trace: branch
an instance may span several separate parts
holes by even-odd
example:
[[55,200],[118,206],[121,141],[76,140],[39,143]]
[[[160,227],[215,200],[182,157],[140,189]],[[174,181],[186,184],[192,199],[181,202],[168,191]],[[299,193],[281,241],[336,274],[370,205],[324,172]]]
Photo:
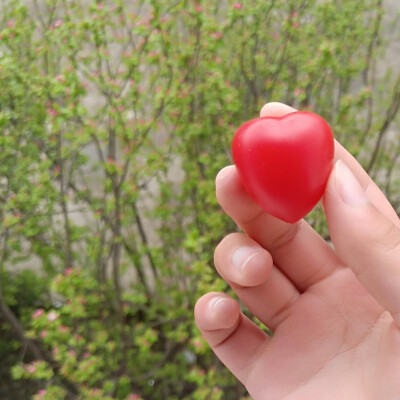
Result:
[[66,238],[65,249],[65,257],[66,255],[65,264],[66,268],[72,267],[73,259],[71,239],[71,230],[69,218],[68,213],[68,206],[66,200],[66,195],[65,178],[64,174],[65,170],[65,165],[64,160],[62,156],[62,143],[63,139],[61,129],[58,133],[58,146],[57,150],[58,154],[58,161],[60,170],[59,174],[61,198],[60,199],[63,217],[64,218],[65,240]]
[[[145,290],[147,295],[150,296],[151,292],[150,288],[148,286],[145,275],[144,276],[142,265],[138,266],[134,262],[134,266],[141,283]],[[133,261],[132,255],[136,254],[139,252],[131,247],[131,242],[128,243],[126,239],[122,237],[121,239],[125,250]],[[101,215],[101,219],[106,225],[112,229],[113,223],[112,218],[105,214],[102,209]],[[93,205],[94,201],[92,197],[87,193],[84,194],[80,193],[81,198],[89,205]],[[79,189],[73,182],[69,182],[69,186],[75,193],[79,193]]]
[[[370,76],[370,72],[374,61],[375,61],[373,56],[377,41],[379,37],[381,26],[382,17],[382,13],[378,11],[378,16],[376,17],[373,32],[368,48],[367,57],[367,63],[366,67],[363,72],[363,81],[365,86],[372,86]],[[366,121],[367,121],[363,136],[364,140],[361,141],[361,148],[363,145],[365,139],[368,135],[372,126],[373,115],[374,107],[374,100],[372,96],[367,99],[367,110],[368,112]],[[378,0],[378,7],[381,8],[382,6],[382,0]]]
[[145,252],[149,261],[152,270],[155,277],[158,277],[158,273],[153,259],[151,253],[148,249],[148,241],[146,233],[140,216],[139,211],[135,202],[134,201],[133,206],[136,221],[141,239],[145,246]]
[[367,173],[370,174],[377,160],[378,156],[383,140],[387,133],[387,131],[394,118],[395,118],[400,108],[400,73],[394,87],[391,103],[386,113],[386,117],[383,122],[381,127],[373,150],[372,155],[366,170]]

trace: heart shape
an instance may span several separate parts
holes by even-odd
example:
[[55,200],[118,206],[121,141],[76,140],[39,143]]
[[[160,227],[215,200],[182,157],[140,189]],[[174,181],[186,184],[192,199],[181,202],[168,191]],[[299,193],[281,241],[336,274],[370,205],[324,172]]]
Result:
[[250,196],[268,213],[286,222],[293,223],[299,220],[309,213],[322,197],[333,165],[334,149],[334,138],[330,127],[326,121],[317,114],[299,111],[288,114],[282,117],[265,117],[251,120],[243,124],[235,134],[232,144],[232,155],[240,177],[244,187]]

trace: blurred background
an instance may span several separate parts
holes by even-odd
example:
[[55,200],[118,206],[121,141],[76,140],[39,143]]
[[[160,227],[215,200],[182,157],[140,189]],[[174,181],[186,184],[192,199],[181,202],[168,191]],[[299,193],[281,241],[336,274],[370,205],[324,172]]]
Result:
[[[246,391],[213,355],[194,325],[193,310],[196,299],[207,291],[230,291],[213,269],[213,249],[225,234],[238,229],[220,210],[214,195],[214,178],[220,169],[231,162],[230,144],[236,129],[246,120],[257,117],[264,102],[278,101],[322,115],[331,124],[336,138],[360,161],[400,213],[400,53],[399,2],[395,0],[257,0],[237,2],[229,0],[104,0],[0,0],[0,358],[0,399],[96,399],[107,400],[172,399],[248,399]],[[317,208],[306,218],[323,237],[330,240],[321,209]]]

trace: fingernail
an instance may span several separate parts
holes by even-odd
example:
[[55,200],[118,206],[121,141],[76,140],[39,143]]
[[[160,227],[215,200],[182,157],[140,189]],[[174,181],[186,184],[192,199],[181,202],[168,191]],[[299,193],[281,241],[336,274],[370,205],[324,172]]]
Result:
[[220,306],[221,308],[221,304],[222,306],[224,302],[229,301],[229,299],[222,297],[218,297],[218,296],[211,299],[208,305],[209,310],[212,312],[213,312],[217,311]]
[[227,166],[220,170],[216,177],[216,182],[220,182],[224,180],[229,174],[229,170],[233,167],[231,166]]
[[335,167],[335,170],[334,174],[336,187],[343,201],[348,205],[354,207],[367,203],[369,201],[363,189],[360,184],[351,171],[341,160],[337,160]]
[[259,251],[255,250],[255,248],[254,247],[246,246],[242,246],[235,250],[232,256],[232,263],[234,267],[240,270],[243,270],[250,260],[260,253]]

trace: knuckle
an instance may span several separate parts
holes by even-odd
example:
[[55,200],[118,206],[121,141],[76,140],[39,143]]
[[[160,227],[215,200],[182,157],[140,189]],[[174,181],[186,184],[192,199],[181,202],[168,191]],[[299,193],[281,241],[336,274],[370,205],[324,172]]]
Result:
[[379,246],[383,252],[387,253],[391,253],[396,251],[400,251],[400,230],[391,222],[389,221],[380,228],[378,232],[379,242]]
[[277,250],[285,247],[290,244],[305,227],[305,222],[303,219],[298,222],[294,224],[289,226],[286,230],[282,232],[270,241],[268,248],[271,251],[277,251]]

